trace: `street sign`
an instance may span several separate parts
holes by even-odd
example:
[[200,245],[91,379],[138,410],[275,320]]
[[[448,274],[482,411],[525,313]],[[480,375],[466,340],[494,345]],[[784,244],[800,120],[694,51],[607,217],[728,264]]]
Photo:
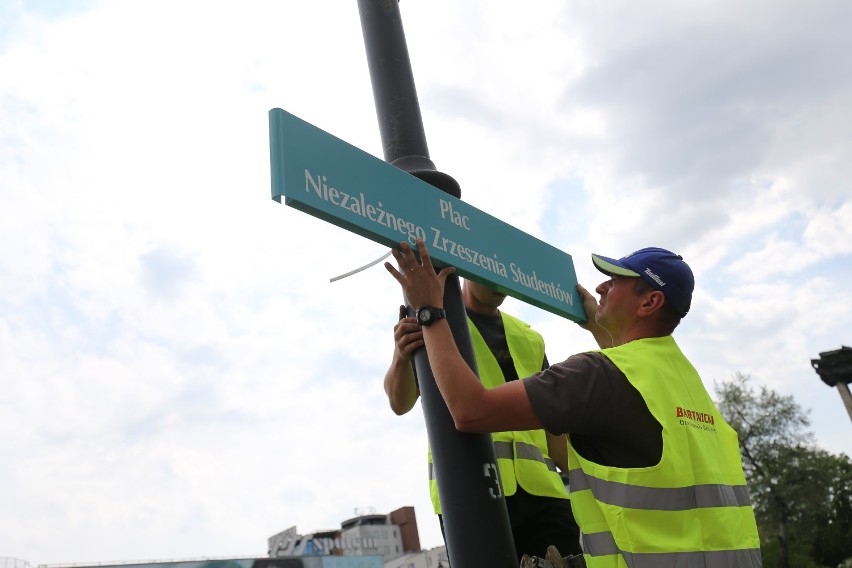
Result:
[[504,293],[574,321],[585,321],[585,314],[576,287],[576,275],[570,255],[486,213],[276,107],[269,111],[272,198],[295,208],[389,247],[397,247],[402,240],[413,244],[417,236],[425,241],[436,266],[453,265],[461,276],[490,286]]

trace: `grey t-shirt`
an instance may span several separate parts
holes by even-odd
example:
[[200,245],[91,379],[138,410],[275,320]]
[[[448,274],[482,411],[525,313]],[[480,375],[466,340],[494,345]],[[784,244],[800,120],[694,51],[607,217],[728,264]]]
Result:
[[662,455],[662,426],[652,415],[639,392],[613,363],[600,353],[580,353],[522,381],[535,412],[547,430],[555,434],[567,433],[574,448],[585,459],[602,465],[623,468],[649,467],[658,463]]

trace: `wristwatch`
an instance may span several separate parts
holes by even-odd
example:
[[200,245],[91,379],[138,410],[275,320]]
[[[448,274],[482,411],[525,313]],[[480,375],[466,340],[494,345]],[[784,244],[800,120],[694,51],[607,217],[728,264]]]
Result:
[[424,326],[431,326],[435,321],[447,318],[447,312],[443,309],[430,306],[423,306],[416,310],[416,320],[419,325]]

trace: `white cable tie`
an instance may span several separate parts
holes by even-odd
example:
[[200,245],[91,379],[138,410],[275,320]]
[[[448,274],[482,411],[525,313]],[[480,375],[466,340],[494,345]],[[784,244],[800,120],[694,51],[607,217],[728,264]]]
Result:
[[375,265],[382,261],[391,255],[393,251],[389,251],[377,259],[363,266],[353,270],[341,275],[331,278],[329,282],[334,282],[350,276],[362,271]]

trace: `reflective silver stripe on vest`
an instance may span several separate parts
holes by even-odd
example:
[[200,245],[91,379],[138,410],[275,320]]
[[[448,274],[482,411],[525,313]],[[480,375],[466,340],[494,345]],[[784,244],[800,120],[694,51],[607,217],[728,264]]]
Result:
[[[543,463],[551,471],[556,473],[556,465],[552,459],[544,457],[538,447],[532,444],[526,444],[517,441],[516,445],[518,449],[518,459],[523,460],[531,460]],[[494,442],[494,453],[498,460],[500,459],[509,460],[514,459],[515,455],[512,451],[512,442]],[[429,464],[429,481],[435,480],[435,465]]]
[[[544,457],[538,447],[532,444],[528,444],[521,442],[516,442],[515,445],[517,452],[517,459],[522,459],[536,461],[543,463],[550,471],[555,472],[557,471],[555,464],[549,457]],[[511,442],[503,441],[494,442],[495,452],[497,459],[507,459],[511,460],[515,458]]]
[[[544,458],[537,446],[520,442],[516,444],[518,453],[518,459],[526,459],[541,462],[552,472],[558,472],[555,463],[549,458]],[[495,453],[496,459],[514,459],[514,455],[511,442],[502,441],[494,442]],[[428,463],[428,478],[430,481],[435,479],[434,474],[434,467],[432,463]]]
[[583,551],[591,556],[604,556],[621,554],[628,567],[633,568],[728,568],[732,567],[755,568],[763,566],[759,549],[658,553],[635,553],[623,552],[619,550],[610,532],[582,534]]
[[751,505],[750,498],[746,487],[717,484],[707,484],[676,488],[663,488],[645,487],[604,480],[588,475],[581,469],[569,470],[569,484],[573,492],[590,489],[597,501],[629,509],[680,511],[699,508],[718,507],[738,507]]
[[583,546],[583,551],[592,556],[602,556],[620,554],[621,552],[617,545],[611,532],[599,532],[601,533],[584,534],[581,535]]

